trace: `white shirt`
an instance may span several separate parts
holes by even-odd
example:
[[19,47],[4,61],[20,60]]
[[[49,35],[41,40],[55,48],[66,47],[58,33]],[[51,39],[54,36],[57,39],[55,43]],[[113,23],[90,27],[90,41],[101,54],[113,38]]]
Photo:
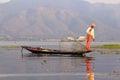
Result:
[[93,39],[95,39],[94,32],[94,28],[89,27],[86,31],[86,33],[92,35]]

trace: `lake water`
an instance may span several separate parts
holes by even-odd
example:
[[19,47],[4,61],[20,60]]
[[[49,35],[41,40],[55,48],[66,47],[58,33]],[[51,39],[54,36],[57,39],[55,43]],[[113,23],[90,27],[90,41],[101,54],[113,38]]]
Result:
[[21,50],[20,48],[16,49],[7,49],[0,47],[0,80],[120,80],[120,55],[116,53],[117,54],[112,54],[111,50],[109,53],[111,54],[106,54],[102,52],[96,51],[89,53],[88,53],[86,57],[83,57],[77,56],[78,57],[66,55],[58,56],[48,56],[50,55],[39,56],[33,55],[26,51],[27,50],[22,51],[24,52],[23,56],[21,56]]

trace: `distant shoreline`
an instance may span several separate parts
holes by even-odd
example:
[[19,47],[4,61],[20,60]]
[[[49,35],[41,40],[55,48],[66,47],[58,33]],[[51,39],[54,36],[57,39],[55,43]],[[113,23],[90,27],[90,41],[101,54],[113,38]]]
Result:
[[[60,44],[59,40],[58,42],[48,41],[0,41],[0,45],[2,48],[11,49],[16,48],[20,48],[22,46],[33,46],[40,47],[44,47],[48,46],[49,48],[53,48],[54,47],[59,48]],[[120,43],[118,42],[92,42],[91,47],[95,49],[120,49]],[[85,42],[81,42],[81,44],[85,45]]]
[[[27,46],[32,46],[35,45],[33,46],[37,45],[35,46],[48,45],[59,45],[60,43],[60,41],[0,41],[0,46],[24,46],[22,45]],[[120,42],[92,42],[91,46],[101,46],[105,44],[120,44]],[[85,45],[85,42],[81,42],[81,44]]]

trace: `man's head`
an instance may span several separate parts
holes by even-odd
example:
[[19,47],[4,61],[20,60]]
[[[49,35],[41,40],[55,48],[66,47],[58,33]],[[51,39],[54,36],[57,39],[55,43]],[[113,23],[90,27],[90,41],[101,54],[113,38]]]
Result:
[[96,26],[93,22],[90,26],[92,27],[90,28],[94,28]]

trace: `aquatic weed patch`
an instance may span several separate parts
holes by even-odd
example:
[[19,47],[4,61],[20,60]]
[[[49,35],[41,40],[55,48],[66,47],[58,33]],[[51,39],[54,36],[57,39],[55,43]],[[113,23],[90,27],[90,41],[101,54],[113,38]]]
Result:
[[2,48],[7,49],[16,49],[21,47],[19,46],[2,46]]
[[97,46],[93,46],[93,48],[98,48],[111,49],[120,49],[120,44],[103,44],[105,45]]

